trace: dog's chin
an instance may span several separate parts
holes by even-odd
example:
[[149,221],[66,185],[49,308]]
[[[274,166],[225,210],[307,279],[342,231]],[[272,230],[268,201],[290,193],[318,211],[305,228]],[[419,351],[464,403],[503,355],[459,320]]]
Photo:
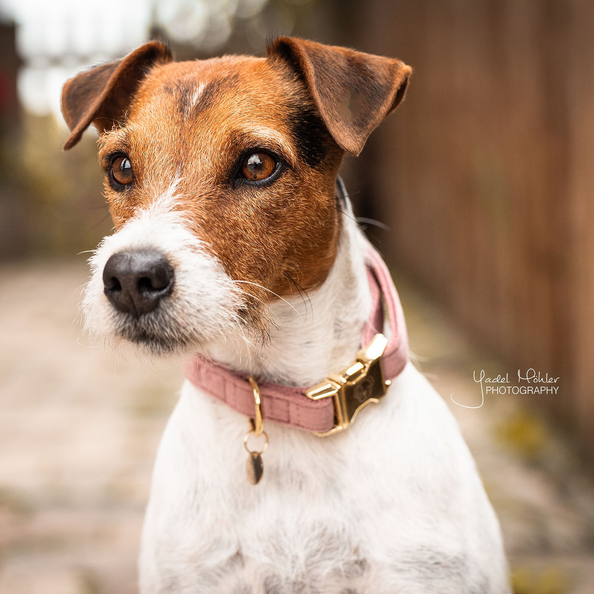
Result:
[[219,323],[215,325],[207,318],[201,319],[199,312],[187,320],[166,308],[160,306],[154,311],[138,317],[128,313],[119,312],[109,305],[95,309],[86,302],[84,308],[85,328],[92,338],[103,341],[117,351],[134,352],[138,355],[154,357],[176,357],[208,352],[211,344],[220,342],[227,334],[236,332],[237,322],[233,323],[230,318],[227,325]]
[[114,339],[113,344],[119,346],[123,343],[135,346],[142,354],[159,357],[182,356],[191,353],[204,351],[204,347],[209,341],[208,337],[202,336],[193,336],[174,327],[165,327],[159,324],[153,324],[133,318],[125,321],[121,321],[113,332]]

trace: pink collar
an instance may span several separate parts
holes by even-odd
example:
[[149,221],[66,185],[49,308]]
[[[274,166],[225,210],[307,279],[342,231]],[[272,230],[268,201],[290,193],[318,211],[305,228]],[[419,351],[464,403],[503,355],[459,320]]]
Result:
[[[404,317],[399,298],[386,265],[376,250],[370,244],[367,255],[368,276],[373,304],[370,318],[363,328],[361,344],[368,345],[384,328],[384,309],[382,298],[389,318],[390,336],[377,365],[375,361],[362,372],[358,361],[340,374],[333,375],[314,388],[293,387],[264,381],[259,383],[262,419],[321,434],[333,433],[347,427],[361,408],[370,402],[377,402],[385,393],[391,381],[401,373],[408,360],[408,342]],[[252,386],[247,376],[233,371],[197,354],[186,362],[184,371],[186,376],[195,387],[220,400],[238,412],[250,418],[254,417],[254,395]],[[382,335],[374,344],[386,344]],[[347,385],[353,389],[341,389],[341,385]]]

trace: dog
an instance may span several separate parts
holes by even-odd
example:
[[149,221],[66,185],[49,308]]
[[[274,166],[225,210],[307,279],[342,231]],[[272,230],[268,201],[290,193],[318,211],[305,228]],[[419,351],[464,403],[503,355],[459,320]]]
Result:
[[146,43],[122,59],[86,70],[64,84],[62,112],[71,131],[64,149],[73,147],[92,123],[99,132],[99,161],[105,172],[105,191],[116,230],[96,250],[83,304],[89,330],[115,343],[131,344],[152,355],[189,355],[181,397],[168,423],[158,452],[141,544],[140,589],[143,594],[247,593],[394,594],[506,594],[509,590],[500,527],[450,409],[409,361],[404,317],[384,263],[359,230],[338,172],[345,153],[358,156],[371,133],[403,100],[412,69],[400,61],[283,36],[267,46],[267,57],[233,56],[175,63],[167,46],[156,41]]

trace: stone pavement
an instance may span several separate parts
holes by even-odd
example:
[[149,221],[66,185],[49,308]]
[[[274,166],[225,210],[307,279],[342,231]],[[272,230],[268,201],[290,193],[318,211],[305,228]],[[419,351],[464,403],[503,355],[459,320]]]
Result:
[[[90,346],[76,318],[81,286],[88,276],[83,263],[51,262],[0,266],[0,594],[131,594],[136,592],[136,563],[139,535],[155,451],[182,379],[178,366],[159,362],[140,364],[132,357],[117,356],[100,346]],[[446,316],[411,285],[402,280],[398,283],[408,320],[411,344],[422,368],[454,410],[479,467],[489,494],[501,519],[517,594],[592,594],[594,590],[594,487],[587,479],[574,452],[535,411],[523,404],[517,396],[488,397],[481,409],[462,408],[449,399],[470,405],[480,404],[480,391],[471,374],[483,368],[491,376],[509,371],[472,344]]]

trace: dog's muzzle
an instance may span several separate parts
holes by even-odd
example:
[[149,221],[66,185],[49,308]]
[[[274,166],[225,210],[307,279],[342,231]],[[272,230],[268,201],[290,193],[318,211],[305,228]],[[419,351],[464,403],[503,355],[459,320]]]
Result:
[[103,274],[104,292],[114,308],[123,313],[128,313],[137,318],[156,309],[162,299],[171,293],[174,282],[174,269],[164,255],[154,250],[121,251],[111,256],[104,267]]

